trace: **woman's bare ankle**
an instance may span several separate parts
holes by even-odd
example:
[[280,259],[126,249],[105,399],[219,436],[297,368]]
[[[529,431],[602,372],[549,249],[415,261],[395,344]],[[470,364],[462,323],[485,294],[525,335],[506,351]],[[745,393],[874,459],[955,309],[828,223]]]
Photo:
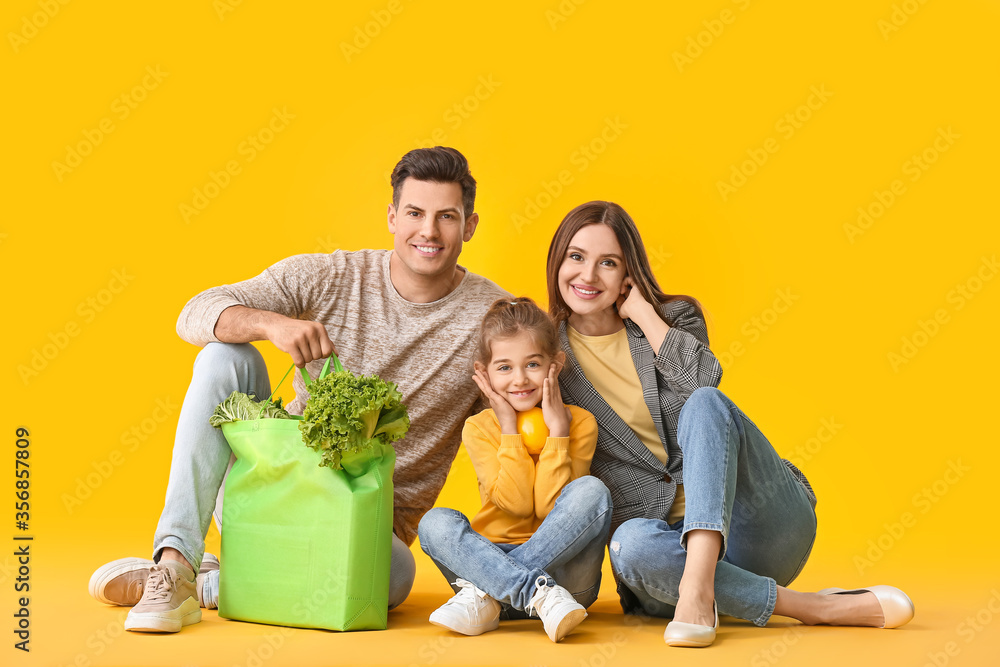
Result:
[[722,536],[720,532],[697,529],[687,533],[687,553],[684,572],[678,585],[679,594],[674,617],[675,621],[714,627],[715,622],[714,605],[715,593],[714,589],[716,565],[722,542]]
[[679,599],[675,609],[673,620],[683,622],[709,626],[714,626],[714,582],[706,586],[703,582],[690,582],[682,579],[679,588]]

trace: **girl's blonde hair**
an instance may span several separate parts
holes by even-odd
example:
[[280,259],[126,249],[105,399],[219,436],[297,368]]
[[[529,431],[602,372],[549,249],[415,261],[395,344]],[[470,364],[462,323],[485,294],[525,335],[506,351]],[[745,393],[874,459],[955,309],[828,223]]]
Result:
[[511,338],[522,332],[527,332],[533,337],[543,353],[550,357],[555,357],[559,347],[557,330],[552,320],[533,300],[527,297],[520,297],[512,299],[501,299],[493,303],[484,318],[480,330],[479,345],[476,356],[479,363],[488,364],[491,358],[491,349],[494,341]]

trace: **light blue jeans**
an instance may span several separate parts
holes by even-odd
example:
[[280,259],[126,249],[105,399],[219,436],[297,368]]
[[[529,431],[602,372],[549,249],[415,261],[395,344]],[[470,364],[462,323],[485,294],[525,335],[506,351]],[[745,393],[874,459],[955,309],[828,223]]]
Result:
[[678,443],[683,453],[683,477],[686,500],[685,519],[670,525],[663,521],[638,518],[624,522],[615,532],[610,543],[610,560],[616,576],[650,616],[672,617],[686,558],[686,534],[693,529],[721,531],[724,540],[715,577],[715,595],[719,613],[741,618],[763,627],[773,612],[778,585],[786,586],[799,574],[809,555],[816,535],[816,517],[808,495],[759,430],[719,389],[705,387],[697,389],[685,403],[679,416]]
[[605,545],[610,527],[612,505],[609,492],[601,481],[591,476],[584,476],[571,482],[564,487],[553,508],[533,535],[524,544],[495,544],[472,529],[468,519],[461,512],[446,508],[434,508],[424,515],[418,527],[421,547],[439,568],[451,585],[460,577],[472,583],[504,605],[502,619],[526,618],[525,609],[534,592],[537,577],[542,576],[568,590],[581,605],[588,608],[598,597]]
[[[176,548],[198,571],[205,551],[204,539],[214,512],[221,531],[222,491],[225,477],[231,464],[232,452],[221,430],[210,425],[209,418],[218,404],[236,390],[266,399],[271,391],[265,363],[259,352],[250,344],[208,343],[196,357],[192,378],[179,415],[164,506],[154,538],[154,560],[159,561],[163,548]],[[415,577],[415,561],[407,546],[393,534],[389,598],[389,609],[401,603],[408,595]]]

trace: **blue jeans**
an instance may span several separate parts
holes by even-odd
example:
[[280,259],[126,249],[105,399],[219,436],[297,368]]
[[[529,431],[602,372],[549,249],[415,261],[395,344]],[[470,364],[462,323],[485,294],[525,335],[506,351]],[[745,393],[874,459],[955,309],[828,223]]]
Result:
[[543,576],[568,590],[581,605],[588,607],[597,599],[601,577],[601,567],[611,519],[610,493],[601,481],[591,476],[584,476],[571,482],[564,487],[553,508],[533,535],[524,544],[494,544],[472,529],[468,519],[460,512],[446,508],[434,508],[424,515],[418,529],[422,549],[437,565],[450,584],[460,577],[470,582],[504,605],[503,619],[526,618],[525,608],[534,593],[536,577]]
[[799,574],[809,555],[816,535],[816,517],[809,497],[756,426],[718,389],[707,387],[697,389],[685,403],[679,416],[678,443],[683,452],[683,475],[686,500],[685,519],[670,525],[663,521],[637,518],[625,522],[615,531],[610,544],[610,562],[618,580],[634,595],[648,615],[671,617],[686,559],[686,535],[690,530],[701,529],[722,532],[723,542],[715,576],[715,594],[719,613],[738,617],[763,627],[773,612],[778,585],[786,586]]
[[[169,547],[178,550],[195,570],[199,569],[205,550],[204,538],[214,513],[221,532],[222,488],[233,454],[221,430],[210,425],[209,418],[218,404],[236,390],[266,399],[270,393],[270,386],[264,359],[251,344],[208,343],[199,353],[194,363],[193,375],[179,415],[164,507],[154,538],[154,560],[159,561],[162,550]],[[407,546],[393,534],[389,600],[390,609],[402,602],[408,595],[415,577],[415,561]]]

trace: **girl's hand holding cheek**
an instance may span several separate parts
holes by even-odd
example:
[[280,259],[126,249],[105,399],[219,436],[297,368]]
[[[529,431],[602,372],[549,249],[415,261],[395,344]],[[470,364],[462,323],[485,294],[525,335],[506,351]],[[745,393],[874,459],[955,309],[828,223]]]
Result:
[[569,409],[563,404],[558,379],[558,375],[562,367],[562,363],[551,362],[547,376],[544,380],[541,406],[545,423],[549,431],[549,437],[568,437],[569,429],[571,419]]
[[488,399],[500,425],[502,434],[512,435],[518,433],[516,412],[507,400],[494,390],[482,364],[478,363],[475,366],[475,372],[473,379],[479,388]]

